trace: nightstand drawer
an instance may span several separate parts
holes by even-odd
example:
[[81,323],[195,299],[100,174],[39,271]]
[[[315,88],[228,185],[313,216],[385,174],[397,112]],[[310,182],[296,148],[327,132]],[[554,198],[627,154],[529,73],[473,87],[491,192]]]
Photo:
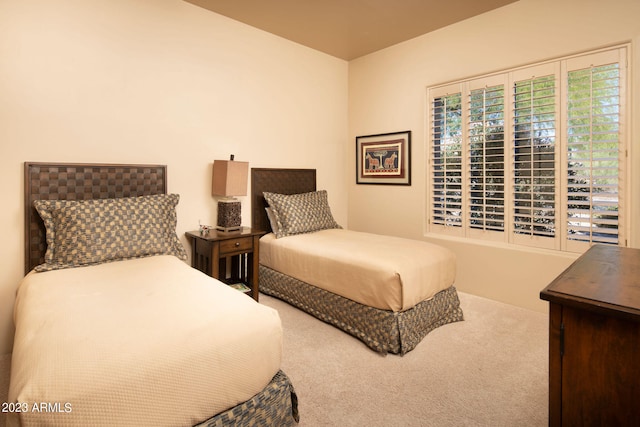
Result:
[[253,237],[240,237],[235,239],[224,240],[220,242],[220,254],[222,255],[230,253],[234,253],[240,251],[245,252],[253,250]]

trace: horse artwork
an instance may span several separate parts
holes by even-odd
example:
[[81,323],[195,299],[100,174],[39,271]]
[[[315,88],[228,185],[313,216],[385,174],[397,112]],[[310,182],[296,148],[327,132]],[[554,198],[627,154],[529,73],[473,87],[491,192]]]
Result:
[[398,150],[392,150],[386,149],[382,150],[373,148],[375,149],[367,152],[365,159],[366,159],[365,169],[370,173],[376,174],[377,173],[384,173],[397,171],[398,167]]
[[396,152],[393,152],[390,156],[384,159],[384,168],[387,169],[397,169],[397,164],[396,159],[397,161],[398,156]]
[[365,169],[370,171],[374,171],[380,167],[380,162],[378,158],[376,158],[372,157],[371,153],[367,153],[366,157],[367,165],[366,163]]
[[385,134],[357,137],[357,183],[410,185],[410,131],[399,133]]

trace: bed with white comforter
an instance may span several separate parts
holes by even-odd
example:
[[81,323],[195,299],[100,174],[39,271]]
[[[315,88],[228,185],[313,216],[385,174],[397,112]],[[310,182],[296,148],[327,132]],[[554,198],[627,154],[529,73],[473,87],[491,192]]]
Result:
[[[9,396],[9,401],[24,404],[25,411],[13,414],[11,425],[18,423],[25,425],[62,424],[70,426],[105,425],[193,425],[249,399],[265,388],[279,370],[282,351],[282,327],[276,311],[203,274],[170,254],[88,266],[28,274],[19,286],[15,308],[16,331]],[[41,412],[33,408],[41,403],[51,403],[56,410]]]
[[260,263],[265,266],[349,299],[378,309],[399,312],[412,308],[417,304],[454,284],[456,271],[456,259],[454,254],[446,248],[424,242],[388,236],[384,236],[343,229],[327,229],[277,239],[273,233],[263,236],[260,241]]
[[167,168],[163,165],[93,164],[25,162],[25,276],[18,286],[14,309],[15,333],[7,408],[9,425],[37,426],[48,425],[85,426],[145,425],[162,426],[294,425],[298,422],[297,399],[291,382],[280,369],[282,353],[282,327],[276,311],[185,264],[188,256],[176,233],[178,194],[167,194]]
[[431,330],[446,324],[464,319],[455,287],[456,261],[454,253],[444,247],[422,241],[344,229],[334,219],[330,209],[327,190],[316,191],[315,169],[267,169],[252,169],[253,228],[271,231],[260,239],[260,291],[284,300],[318,318],[339,328],[361,340],[372,349],[381,353],[405,354],[415,348]]

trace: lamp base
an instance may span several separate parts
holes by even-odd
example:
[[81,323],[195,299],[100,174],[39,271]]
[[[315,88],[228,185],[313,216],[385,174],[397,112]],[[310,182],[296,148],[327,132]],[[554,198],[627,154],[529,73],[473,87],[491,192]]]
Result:
[[216,229],[218,232],[225,233],[229,233],[241,231],[242,227],[241,226],[233,227],[223,227],[217,226]]
[[218,201],[217,224],[216,230],[223,232],[230,232],[242,230],[241,223],[241,202],[234,198],[220,200]]

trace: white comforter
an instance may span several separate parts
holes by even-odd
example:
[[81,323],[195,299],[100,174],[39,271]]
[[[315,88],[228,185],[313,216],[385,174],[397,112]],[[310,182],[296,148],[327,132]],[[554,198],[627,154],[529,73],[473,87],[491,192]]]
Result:
[[427,242],[341,229],[331,229],[276,239],[274,234],[267,234],[260,239],[260,263],[272,269],[362,304],[385,310],[400,311],[407,310],[422,301],[433,297],[436,293],[453,285],[456,273],[456,257],[450,250]]
[[193,425],[252,397],[266,386],[280,367],[282,346],[282,331],[279,317],[276,311],[188,266],[173,256],[156,256],[87,267],[28,274],[19,286],[14,314],[16,329],[9,396],[9,402],[16,403],[8,424],[87,426],[143,425],[166,426]]

